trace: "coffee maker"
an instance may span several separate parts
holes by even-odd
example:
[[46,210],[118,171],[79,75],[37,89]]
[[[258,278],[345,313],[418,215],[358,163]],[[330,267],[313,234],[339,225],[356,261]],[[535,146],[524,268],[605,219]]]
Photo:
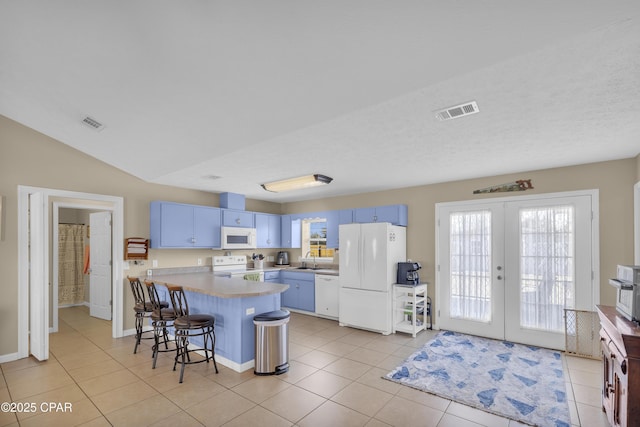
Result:
[[420,262],[399,262],[397,272],[397,283],[399,284],[418,285],[420,282],[418,271],[421,267]]
[[288,252],[284,251],[281,251],[277,253],[276,260],[276,265],[289,265],[289,256]]

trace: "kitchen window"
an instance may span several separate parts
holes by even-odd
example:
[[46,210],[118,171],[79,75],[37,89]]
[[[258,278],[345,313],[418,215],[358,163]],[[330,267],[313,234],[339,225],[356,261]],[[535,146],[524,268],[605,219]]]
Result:
[[302,242],[301,246],[302,250],[302,259],[308,261],[323,262],[333,262],[334,250],[335,249],[326,247],[327,233],[327,223],[325,218],[316,218],[312,219],[306,219],[302,220]]

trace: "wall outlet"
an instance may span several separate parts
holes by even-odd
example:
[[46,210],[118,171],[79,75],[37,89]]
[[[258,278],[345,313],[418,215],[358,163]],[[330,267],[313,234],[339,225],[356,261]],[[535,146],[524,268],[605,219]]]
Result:
[[255,308],[253,307],[249,308],[247,308],[246,311],[246,315],[250,315],[255,313]]
[[267,262],[274,262],[275,258],[274,260],[274,256],[267,256]]
[[152,266],[153,268],[157,268],[158,266],[158,260],[154,260],[156,259],[152,260]]
[[202,258],[198,258],[197,261],[197,265],[200,266],[203,264]]
[[123,270],[128,270],[130,269],[130,265],[128,260],[127,262],[126,259],[123,263]]
[[150,276],[148,277],[152,276],[152,271],[153,270],[149,269],[147,271],[147,276]]

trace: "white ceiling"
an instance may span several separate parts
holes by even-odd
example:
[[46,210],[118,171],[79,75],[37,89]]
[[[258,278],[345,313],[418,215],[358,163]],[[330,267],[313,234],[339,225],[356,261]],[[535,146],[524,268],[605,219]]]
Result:
[[[636,0],[462,0],[445,2],[422,0],[303,0],[165,1],[0,0],[0,113],[146,181],[215,192],[236,192],[251,198],[281,202],[349,194],[631,157],[640,153],[640,3]],[[318,172],[335,178],[329,186],[274,195],[261,189],[260,183]],[[442,123],[435,119],[434,110],[476,100],[481,113]],[[107,125],[100,133],[80,123],[85,114]]]

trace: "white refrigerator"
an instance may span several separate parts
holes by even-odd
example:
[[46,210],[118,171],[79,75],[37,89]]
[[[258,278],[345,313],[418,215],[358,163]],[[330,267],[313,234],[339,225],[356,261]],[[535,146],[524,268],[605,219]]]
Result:
[[340,297],[339,302],[339,325],[347,326],[379,332],[386,335],[392,332],[392,285],[397,281],[397,262],[406,261],[406,228],[385,223],[369,223],[365,224],[347,224],[339,226]]

